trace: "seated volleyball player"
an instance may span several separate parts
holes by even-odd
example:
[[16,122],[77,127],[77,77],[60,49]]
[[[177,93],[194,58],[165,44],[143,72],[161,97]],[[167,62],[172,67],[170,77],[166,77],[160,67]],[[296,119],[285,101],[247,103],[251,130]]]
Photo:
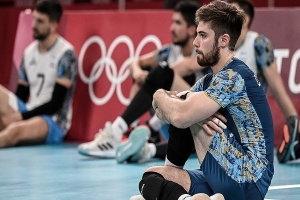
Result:
[[[197,60],[200,66],[210,66],[213,72],[200,79],[189,91],[177,93],[160,89],[156,91],[153,97],[153,107],[157,116],[163,121],[170,124],[169,131],[170,135],[165,166],[156,166],[148,168],[143,175],[139,185],[141,195],[133,196],[130,200],[188,200],[213,199],[208,197],[220,193],[227,200],[263,200],[271,183],[274,171],[273,162],[273,146],[274,138],[272,117],[266,96],[260,83],[254,74],[245,63],[234,56],[235,45],[240,35],[245,17],[244,13],[235,7],[223,1],[216,0],[207,5],[202,6],[196,13],[197,35],[194,44],[197,54]],[[205,120],[212,116],[217,111],[226,118],[227,129],[216,131],[204,126]],[[200,169],[192,170],[183,170],[184,165],[190,155],[194,147],[200,164]]]
[[0,148],[9,147],[17,145],[24,145],[45,143],[50,144],[61,143],[70,126],[71,118],[71,100],[74,92],[77,70],[77,59],[72,45],[57,33],[57,29],[63,10],[61,4],[56,0],[39,0],[36,4],[33,14],[33,22],[32,24],[34,41],[25,49],[19,73],[19,77],[16,95],[0,85],[0,113],[1,119],[0,144]]

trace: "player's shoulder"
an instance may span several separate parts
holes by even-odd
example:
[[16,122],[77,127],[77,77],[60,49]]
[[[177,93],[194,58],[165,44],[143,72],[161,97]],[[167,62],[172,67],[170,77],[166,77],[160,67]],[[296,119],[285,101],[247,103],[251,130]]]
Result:
[[60,37],[59,35],[58,40],[59,45],[67,49],[74,50],[74,48],[72,44],[64,38],[61,36]]
[[31,53],[38,48],[38,42],[39,41],[35,40],[29,44],[24,50],[24,53]]

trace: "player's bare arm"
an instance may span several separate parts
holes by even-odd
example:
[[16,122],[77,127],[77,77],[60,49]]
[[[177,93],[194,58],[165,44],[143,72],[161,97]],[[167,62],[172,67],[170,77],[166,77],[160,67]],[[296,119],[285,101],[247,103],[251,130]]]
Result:
[[158,63],[155,58],[155,52],[151,52],[134,59],[130,66],[130,74],[133,79],[138,83],[143,83],[148,74],[148,71],[142,69],[143,66],[152,67],[154,67],[158,65]]
[[68,89],[72,86],[73,82],[69,79],[63,78],[56,78],[56,83],[57,83],[63,86]]
[[197,71],[205,69],[206,68],[201,67],[197,62],[197,57],[195,56],[191,56],[193,57],[185,57],[171,64],[170,66],[174,71],[176,73],[180,76],[182,77],[190,75]]
[[179,128],[185,128],[189,127],[194,124],[204,120],[208,118],[218,111],[220,107],[218,103],[211,99],[203,92],[191,92],[187,94],[186,100],[183,100],[173,95],[162,89],[159,89],[154,93],[153,100],[156,107],[156,115],[161,119],[165,119],[171,124]]

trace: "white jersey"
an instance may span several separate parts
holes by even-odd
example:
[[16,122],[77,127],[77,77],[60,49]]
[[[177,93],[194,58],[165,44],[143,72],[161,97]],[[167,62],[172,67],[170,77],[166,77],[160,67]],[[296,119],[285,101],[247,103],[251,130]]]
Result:
[[258,33],[251,31],[249,31],[246,35],[246,36],[243,43],[235,52],[235,56],[244,62],[254,73],[255,74],[257,74],[258,71],[256,61],[255,52],[254,43],[256,39],[259,35]]
[[256,32],[250,31],[249,31],[246,36],[241,46],[239,46],[237,50],[235,52],[235,56],[244,62],[256,75],[261,84],[261,85],[265,92],[267,91],[267,86],[268,86],[266,78],[264,76],[263,71],[270,67],[273,62],[275,62],[274,49],[274,48],[270,40],[263,35]]
[[52,95],[56,81],[56,78],[61,78],[65,77],[73,82],[72,88],[68,92],[66,96],[65,101],[62,108],[52,116],[54,121],[58,123],[63,130],[67,130],[70,126],[71,116],[71,100],[74,92],[76,75],[76,69],[77,63],[75,58],[74,63],[66,63],[67,57],[75,54],[73,46],[67,41],[63,38],[59,36],[57,40],[53,46],[46,52],[40,53],[38,49],[38,44],[37,40],[32,43],[25,49],[22,62],[21,67],[19,74],[19,78],[24,81],[29,83],[30,95],[28,102],[27,101],[26,106],[29,111],[50,101],[52,97]]

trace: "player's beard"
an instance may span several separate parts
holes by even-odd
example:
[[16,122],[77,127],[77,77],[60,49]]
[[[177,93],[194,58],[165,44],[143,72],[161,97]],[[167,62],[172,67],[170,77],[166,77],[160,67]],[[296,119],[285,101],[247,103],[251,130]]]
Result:
[[220,59],[220,48],[216,45],[219,43],[215,42],[211,51],[210,51],[206,54],[205,54],[201,51],[197,51],[197,53],[202,55],[202,57],[197,56],[197,61],[199,65],[204,67],[208,66],[211,67],[216,65]]
[[187,37],[179,41],[174,42],[174,41],[172,42],[176,45],[180,45],[179,46],[183,47],[188,43],[189,39],[188,35]]
[[33,29],[33,35],[34,39],[41,41],[43,41],[49,36],[51,31],[50,32],[50,28],[44,33],[38,33],[40,32],[36,29]]

